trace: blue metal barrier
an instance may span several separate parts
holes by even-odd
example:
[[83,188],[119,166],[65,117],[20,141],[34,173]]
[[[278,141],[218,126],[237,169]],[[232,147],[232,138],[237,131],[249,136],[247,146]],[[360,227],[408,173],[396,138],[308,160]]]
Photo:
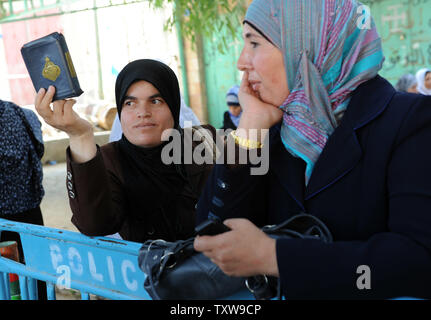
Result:
[[83,299],[89,299],[89,293],[112,299],[151,299],[142,286],[146,276],[139,268],[137,261],[138,253],[142,244],[103,237],[88,237],[79,233],[75,232],[16,222],[0,219],[0,231],[12,231],[20,234],[24,255],[25,265],[5,258],[0,257],[0,295],[0,299],[8,299],[8,278],[7,273],[14,273],[20,276],[21,299],[36,299],[35,279],[47,282],[47,291],[48,299],[55,299],[54,285],[79,290]]
[[[143,287],[146,275],[138,267],[138,255],[141,244],[133,242],[104,237],[88,237],[76,232],[16,222],[0,219],[0,232],[5,231],[16,232],[20,234],[24,254],[25,264],[19,263],[0,256],[0,300],[10,300],[9,272],[19,275],[19,282],[22,300],[37,300],[36,279],[47,283],[47,300],[56,300],[55,286],[74,289],[81,292],[81,299],[89,300],[91,294],[115,300],[147,300],[152,299]],[[252,294],[247,291],[243,291],[222,300],[254,300]],[[413,297],[401,297],[394,300],[418,300]]]
[[[21,294],[23,300],[37,300],[36,279],[47,282],[47,296],[49,300],[55,300],[55,286],[80,290],[82,300],[88,300],[90,293],[110,299],[151,299],[143,287],[145,275],[138,266],[138,255],[141,244],[133,242],[103,237],[88,237],[76,232],[16,222],[0,219],[0,231],[7,231],[16,232],[20,234],[24,255],[25,265],[0,256],[0,300],[10,300],[9,283],[9,272],[19,275]],[[226,299],[253,299],[252,295],[247,292],[241,292]]]

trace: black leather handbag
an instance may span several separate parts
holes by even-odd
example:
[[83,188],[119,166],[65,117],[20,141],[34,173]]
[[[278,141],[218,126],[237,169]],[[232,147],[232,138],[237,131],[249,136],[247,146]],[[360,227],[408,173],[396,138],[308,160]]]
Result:
[[[314,216],[305,213],[301,213],[294,216],[280,224],[264,226],[261,230],[269,236],[276,239],[283,238],[293,238],[312,239],[322,241],[329,243],[333,241],[332,236],[329,230],[323,222]],[[278,278],[264,275],[259,275],[246,278],[246,286],[257,300],[264,300],[271,299],[275,297],[281,298],[282,293],[280,283]]]
[[188,238],[190,239],[173,242],[167,242],[163,240],[149,240],[144,243],[140,250],[138,261],[140,268],[147,276],[144,283],[144,287],[151,297],[155,300],[210,300],[224,298],[246,288],[245,283],[245,278],[227,276],[222,270],[207,257],[204,254],[196,252],[193,247],[194,238]]
[[[248,288],[257,300],[271,299],[277,296],[282,297],[278,278],[261,275],[246,278],[228,276],[204,254],[196,252],[193,247],[194,238],[172,242],[167,242],[163,240],[149,240],[144,243],[140,250],[138,261],[140,268],[147,276],[144,283],[144,288],[154,300],[192,300],[196,299],[207,300],[225,298],[241,290]],[[261,229],[272,238],[296,238],[313,239],[332,243],[332,237],[327,227],[317,218],[308,214],[298,214],[278,225],[266,226]]]

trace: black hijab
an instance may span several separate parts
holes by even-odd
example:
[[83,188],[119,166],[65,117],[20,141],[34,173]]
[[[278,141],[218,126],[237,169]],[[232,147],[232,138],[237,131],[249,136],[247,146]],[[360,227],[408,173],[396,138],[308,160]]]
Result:
[[121,117],[122,104],[123,104],[125,95],[130,86],[135,82],[142,80],[146,81],[152,84],[159,92],[168,105],[172,114],[174,121],[174,128],[179,128],[179,120],[181,101],[179,85],[176,75],[170,67],[159,61],[148,59],[143,59],[139,60],[136,60],[126,65],[120,73],[117,78],[115,87],[116,101],[119,117]]
[[[173,224],[176,223],[176,217],[172,216],[175,211],[173,199],[183,190],[185,182],[184,174],[179,165],[165,165],[161,159],[161,151],[168,142],[164,142],[158,146],[150,148],[143,148],[130,143],[124,135],[118,143],[122,169],[125,181],[126,195],[128,202],[128,211],[137,223],[144,223],[147,232],[155,237],[171,238],[175,233]],[[133,83],[142,80],[151,83],[159,92],[168,105],[174,120],[174,128],[179,129],[180,97],[180,92],[177,78],[174,72],[167,65],[155,60],[144,59],[131,62],[118,75],[115,88],[117,109],[120,119],[123,101],[129,88]]]

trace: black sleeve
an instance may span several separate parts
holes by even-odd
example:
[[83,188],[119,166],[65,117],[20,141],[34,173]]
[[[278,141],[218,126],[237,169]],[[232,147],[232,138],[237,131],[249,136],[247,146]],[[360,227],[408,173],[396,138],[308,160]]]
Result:
[[[210,213],[214,214],[224,220],[230,218],[247,218],[257,225],[261,225],[265,218],[266,198],[265,186],[267,177],[267,174],[262,175],[254,174],[252,169],[258,167],[259,164],[252,164],[247,160],[243,162],[239,163],[239,148],[235,145],[235,164],[228,164],[227,153],[227,144],[225,144],[225,151],[221,157],[223,160],[221,164],[219,159],[207,180],[204,190],[203,190],[197,205],[197,224],[205,221]],[[226,141],[232,138],[228,136]]]
[[99,146],[98,145],[96,156],[88,162],[82,163],[76,163],[72,161],[69,147],[67,150],[67,177],[66,184],[69,197],[69,203],[73,214],[72,219],[72,223],[84,234],[90,236],[100,236],[113,234],[119,231],[124,221],[124,201],[121,183],[115,173],[107,168],[103,159]]

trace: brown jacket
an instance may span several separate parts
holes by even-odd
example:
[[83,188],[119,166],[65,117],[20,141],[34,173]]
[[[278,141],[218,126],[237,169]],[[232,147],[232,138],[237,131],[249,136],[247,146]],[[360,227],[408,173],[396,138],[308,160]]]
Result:
[[[183,165],[189,181],[182,192],[175,201],[176,212],[164,212],[151,218],[151,223],[132,217],[128,212],[127,207],[134,205],[127,203],[124,188],[124,180],[119,159],[118,142],[113,142],[98,148],[95,158],[85,163],[79,164],[72,161],[69,148],[67,152],[67,172],[66,185],[68,190],[70,206],[73,212],[72,223],[84,234],[91,236],[103,236],[119,232],[123,239],[131,241],[140,242],[150,239],[164,239],[170,241],[187,238],[193,235],[195,220],[195,207],[213,165],[209,164],[198,165],[194,163]],[[212,136],[200,136],[200,141],[195,141],[191,144],[193,150],[203,142],[208,146],[214,148],[215,130],[212,126],[202,126],[210,131]],[[168,234],[165,230],[175,230],[175,234]],[[211,140],[209,145],[207,140]]]

